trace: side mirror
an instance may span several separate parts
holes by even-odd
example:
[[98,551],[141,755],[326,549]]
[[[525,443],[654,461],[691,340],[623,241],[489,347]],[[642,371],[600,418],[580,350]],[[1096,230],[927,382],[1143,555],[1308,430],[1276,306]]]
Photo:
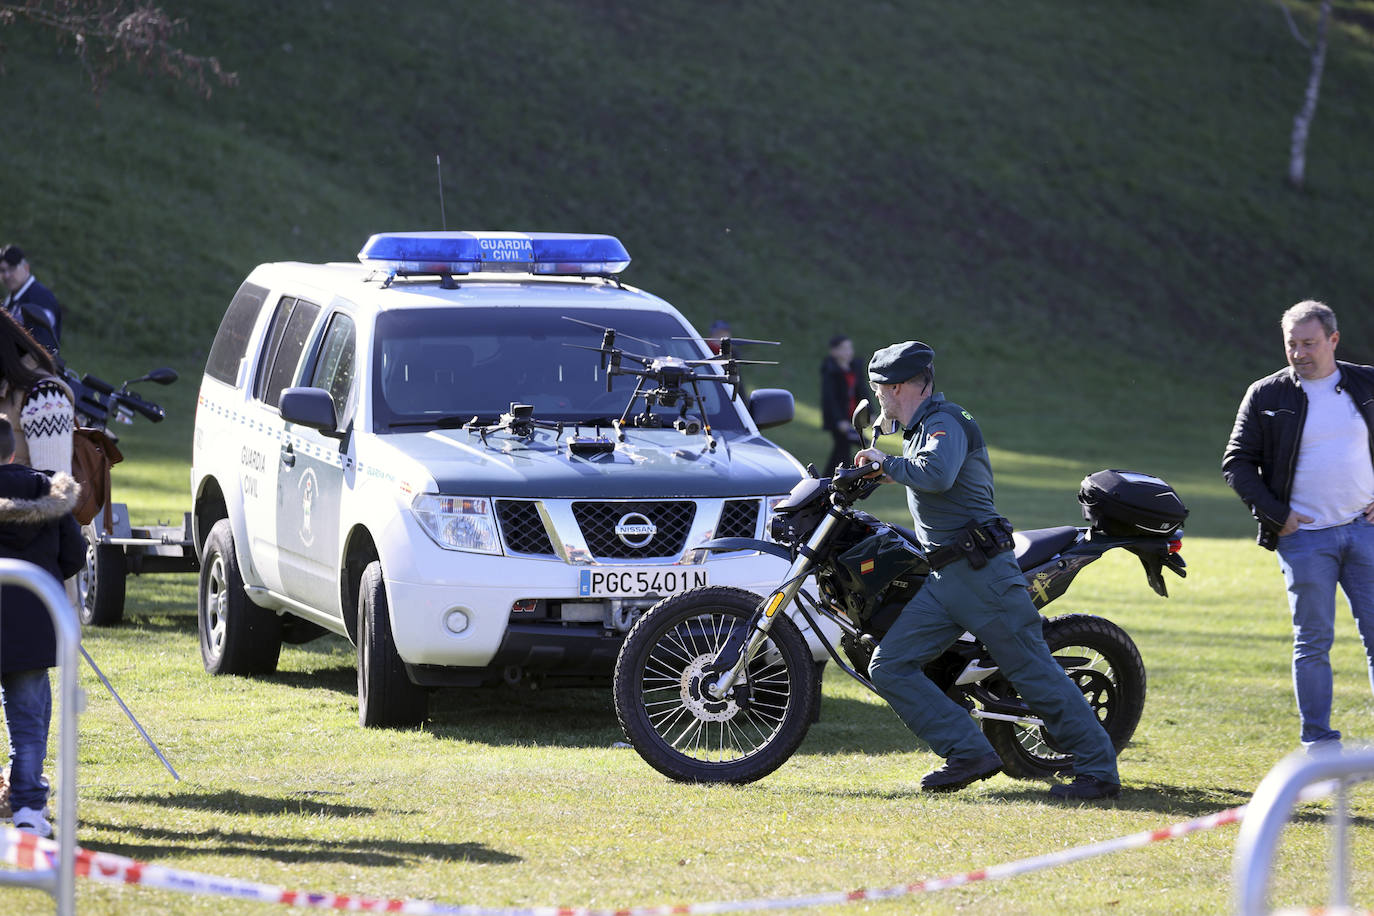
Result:
[[[874,418],[871,403],[866,398],[860,400],[856,406],[851,419],[851,424],[855,430],[859,432],[861,442],[865,448],[873,447],[879,436],[895,433],[899,427],[897,421],[887,417],[881,412]],[[867,436],[863,435],[867,430]]]
[[162,367],[151,371],[143,378],[160,385],[168,385],[173,383],[178,380],[178,375],[176,371],[168,367]]
[[337,430],[337,419],[333,399],[325,389],[306,387],[292,387],[284,390],[279,397],[279,409],[284,420],[318,430],[325,435],[334,438],[342,438],[343,434]]
[[865,398],[859,400],[853,412],[851,419],[851,426],[860,433],[860,437],[865,447],[871,447],[873,438],[871,433],[867,441],[863,441],[863,430],[870,429],[872,422],[872,414],[870,402]]
[[749,395],[747,407],[750,414],[757,426],[762,429],[783,425],[793,420],[795,413],[794,399],[790,391],[783,389],[766,388],[756,390]]

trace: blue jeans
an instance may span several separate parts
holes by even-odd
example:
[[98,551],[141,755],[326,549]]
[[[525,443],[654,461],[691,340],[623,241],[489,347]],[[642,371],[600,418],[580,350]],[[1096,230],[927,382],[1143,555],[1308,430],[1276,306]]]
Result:
[[1374,687],[1374,527],[1361,516],[1347,525],[1315,530],[1300,530],[1279,539],[1277,550],[1280,567],[1285,577],[1294,630],[1293,681],[1301,723],[1301,739],[1304,744],[1340,739],[1341,733],[1330,726],[1334,680],[1328,654],[1334,639],[1335,590],[1338,583],[1349,602],[1368,658],[1371,683]]
[[39,668],[7,674],[0,678],[0,700],[3,704],[9,735],[10,753],[10,804],[13,811],[23,808],[42,810],[48,799],[48,785],[41,775],[47,750],[52,704],[48,668]]

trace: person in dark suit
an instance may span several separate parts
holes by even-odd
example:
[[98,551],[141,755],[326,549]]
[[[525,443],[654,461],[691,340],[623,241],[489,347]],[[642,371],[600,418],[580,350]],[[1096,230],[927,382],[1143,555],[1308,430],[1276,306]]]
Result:
[[0,250],[0,276],[9,292],[3,307],[51,353],[56,355],[59,351],[62,323],[62,309],[53,293],[34,278],[24,252],[17,245],[9,244]]

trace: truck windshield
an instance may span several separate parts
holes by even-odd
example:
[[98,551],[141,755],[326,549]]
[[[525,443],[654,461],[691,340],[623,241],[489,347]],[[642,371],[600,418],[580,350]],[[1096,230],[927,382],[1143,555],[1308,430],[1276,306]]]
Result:
[[[372,365],[372,405],[376,432],[415,430],[432,421],[435,426],[452,426],[458,418],[478,417],[484,423],[494,422],[513,402],[532,405],[537,420],[601,423],[622,416],[639,379],[630,375],[613,376],[609,394],[600,353],[603,327],[617,330],[616,346],[626,352],[656,358],[702,359],[711,356],[701,341],[674,339],[694,335],[670,314],[608,309],[580,309],[570,313],[584,324],[564,319],[568,311],[548,308],[454,309],[396,310],[378,315]],[[703,415],[716,430],[744,432],[744,425],[730,400],[730,386],[706,381],[698,385],[704,404],[689,414]],[[677,407],[655,406],[654,411],[668,427],[678,415]],[[643,398],[636,400],[630,416],[643,413]],[[719,374],[714,366],[696,368],[697,374]],[[637,361],[623,359],[623,368],[639,368]],[[645,380],[645,388],[655,388],[653,380]]]

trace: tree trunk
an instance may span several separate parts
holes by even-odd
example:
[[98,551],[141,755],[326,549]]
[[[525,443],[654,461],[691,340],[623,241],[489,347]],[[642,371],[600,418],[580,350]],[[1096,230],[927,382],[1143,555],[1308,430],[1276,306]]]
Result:
[[1301,188],[1304,182],[1306,149],[1311,123],[1315,115],[1322,77],[1327,46],[1327,33],[1332,4],[1330,0],[1322,0],[1319,17],[1316,39],[1312,46],[1311,70],[1303,104],[1295,117],[1291,140],[1288,182],[1292,187]]

